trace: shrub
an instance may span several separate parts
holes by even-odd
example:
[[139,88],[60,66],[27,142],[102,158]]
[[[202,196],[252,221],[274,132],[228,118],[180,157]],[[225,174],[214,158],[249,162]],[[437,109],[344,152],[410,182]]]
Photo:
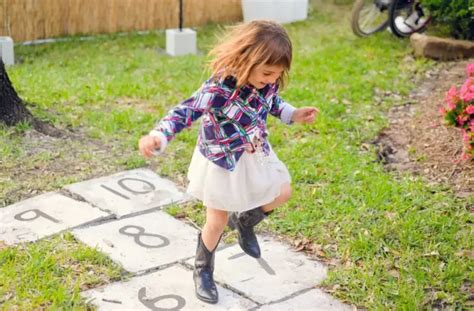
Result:
[[461,39],[474,39],[474,21],[473,17],[474,9],[474,0],[421,0],[422,5],[428,9],[436,20],[440,23],[447,25],[453,37]]
[[445,99],[446,106],[441,108],[440,112],[445,118],[448,124],[460,128],[462,132],[464,147],[462,158],[464,159],[473,158],[474,154],[474,63],[470,63],[466,68],[467,78],[461,87],[458,92],[455,86],[452,86],[447,93]]

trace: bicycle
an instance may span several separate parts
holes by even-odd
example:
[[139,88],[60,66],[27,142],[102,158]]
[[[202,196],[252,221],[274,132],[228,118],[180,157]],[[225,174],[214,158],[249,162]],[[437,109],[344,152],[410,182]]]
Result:
[[431,14],[420,5],[419,1],[411,0],[393,0],[389,10],[389,18],[391,32],[399,37],[407,37],[416,32],[423,32],[432,19]]
[[351,17],[351,26],[354,34],[361,37],[365,37],[377,32],[385,29],[389,24],[388,15],[388,11],[393,0],[356,0],[353,6]]
[[409,36],[415,32],[420,32],[425,30],[427,25],[431,20],[431,15],[426,13],[419,2],[414,0],[356,0],[353,6],[351,18],[351,28],[356,36],[365,37],[377,32],[385,29],[389,26],[392,33],[399,37],[405,37]]

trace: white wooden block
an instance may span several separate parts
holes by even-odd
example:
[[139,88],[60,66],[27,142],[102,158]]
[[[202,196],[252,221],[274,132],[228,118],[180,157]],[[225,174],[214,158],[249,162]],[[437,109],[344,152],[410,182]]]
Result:
[[196,39],[196,32],[192,30],[184,27],[181,31],[178,29],[166,29],[166,50],[169,55],[176,56],[188,54],[197,54]]
[[305,20],[307,19],[308,11],[308,0],[294,0],[293,6],[294,4],[293,11],[293,17],[294,21],[298,21]]
[[14,50],[13,41],[11,37],[0,36],[0,56],[6,66],[13,65],[14,63]]
[[242,6],[244,21],[247,22],[254,20],[265,19],[273,20],[280,23],[289,23],[296,21],[307,19],[308,4],[308,0],[242,0]]

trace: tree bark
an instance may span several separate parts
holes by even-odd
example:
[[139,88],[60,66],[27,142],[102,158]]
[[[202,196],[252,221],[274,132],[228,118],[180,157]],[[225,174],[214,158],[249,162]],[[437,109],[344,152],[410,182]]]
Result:
[[47,135],[57,137],[62,136],[62,132],[49,124],[36,119],[27,108],[23,100],[19,97],[10,80],[7,73],[2,59],[0,57],[0,122],[2,122],[8,126],[13,126],[20,122],[28,122],[38,131]]
[[7,73],[3,62],[0,57],[0,121],[4,122],[7,126],[13,126],[22,121],[31,122],[33,118],[32,114],[28,110],[23,102],[19,97],[12,85]]

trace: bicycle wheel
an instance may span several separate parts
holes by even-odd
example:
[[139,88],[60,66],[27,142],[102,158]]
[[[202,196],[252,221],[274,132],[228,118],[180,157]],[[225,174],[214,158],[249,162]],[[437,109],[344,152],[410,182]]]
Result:
[[392,0],[356,0],[353,6],[351,18],[351,27],[354,34],[358,36],[363,37],[367,36],[384,29],[388,26],[388,17],[386,13],[389,7]]
[[389,9],[389,19],[391,32],[399,37],[407,37],[416,32],[420,32],[424,31],[431,20],[431,15],[427,10],[422,8],[421,4],[417,1],[413,0],[393,0],[392,4]]

